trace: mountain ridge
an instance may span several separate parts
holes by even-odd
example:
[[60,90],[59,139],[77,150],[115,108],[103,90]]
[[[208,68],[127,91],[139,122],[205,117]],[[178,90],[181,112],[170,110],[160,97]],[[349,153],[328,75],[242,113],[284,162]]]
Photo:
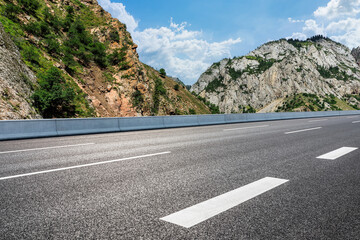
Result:
[[219,106],[221,112],[226,113],[257,112],[292,111],[312,111],[335,110],[341,109],[346,110],[359,109],[360,77],[360,69],[350,51],[347,47],[322,36],[315,36],[305,41],[290,39],[283,39],[266,43],[244,56],[231,59],[225,59],[212,65],[191,88],[192,91],[214,104]]

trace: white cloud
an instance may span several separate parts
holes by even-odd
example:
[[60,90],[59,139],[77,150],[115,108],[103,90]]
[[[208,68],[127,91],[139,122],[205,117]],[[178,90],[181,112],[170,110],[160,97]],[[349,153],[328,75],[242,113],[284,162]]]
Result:
[[291,23],[302,23],[305,21],[303,20],[297,20],[290,17],[289,16],[288,21]]
[[333,19],[341,17],[354,16],[355,16],[360,12],[359,8],[360,4],[360,0],[332,0],[324,7],[319,7],[314,13],[315,17],[323,17],[329,19]]
[[232,47],[241,42],[240,38],[234,39],[230,39],[220,42],[210,42],[205,39],[202,31],[198,31],[188,30],[189,24],[185,22],[178,24],[171,18],[169,26],[157,28],[148,28],[142,31],[138,31],[138,22],[126,10],[124,5],[120,3],[113,3],[108,0],[99,0],[99,4],[107,11],[127,25],[130,32],[134,40],[139,46],[138,50],[142,61],[156,68],[165,68],[168,74],[178,77],[183,80],[186,84],[193,84],[199,77],[212,63],[220,60],[226,57],[232,57],[231,52]]
[[292,36],[288,37],[288,39],[290,38],[294,39],[305,40],[307,39],[307,35],[303,33],[299,32],[295,32],[297,33],[293,33]]
[[[346,45],[351,48],[360,46],[360,20],[359,16],[360,12],[360,0],[330,0],[326,7],[319,7],[314,13],[315,19],[309,19],[305,21],[302,28],[302,32],[297,32],[292,35],[293,38],[304,39],[313,35],[321,34],[329,37]],[[292,19],[290,17],[289,19],[290,23]]]
[[119,21],[126,24],[127,25],[127,29],[131,32],[135,31],[135,30],[138,26],[138,21],[135,20],[133,16],[129,14],[126,10],[126,7],[121,3],[114,3],[109,0],[98,0],[98,3],[107,11],[111,13],[113,17],[119,19]]
[[143,53],[142,55],[144,61],[153,66],[158,68],[162,67],[166,68],[171,75],[178,76],[188,82],[196,80],[214,61],[218,61],[225,57],[231,57],[231,47],[236,44],[240,43],[241,39],[231,39],[221,42],[215,42],[211,43],[203,39],[202,40],[203,33],[199,31],[190,31],[186,29],[187,23],[177,24],[171,20],[169,27],[153,28],[144,29],[144,31],[134,32],[133,35],[139,46],[139,53]]
[[303,27],[303,31],[312,34],[319,35],[323,35],[325,34],[324,27],[318,25],[318,24],[315,20],[311,19],[305,21],[305,26]]

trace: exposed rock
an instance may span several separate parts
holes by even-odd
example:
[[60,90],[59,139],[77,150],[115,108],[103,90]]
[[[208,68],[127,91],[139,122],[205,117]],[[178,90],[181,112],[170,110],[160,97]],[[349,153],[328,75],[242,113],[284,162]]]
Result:
[[360,47],[358,47],[354,49],[353,48],[352,52],[351,52],[354,57],[359,65],[360,67]]
[[299,93],[313,94],[324,97],[332,95],[340,99],[349,94],[358,94],[360,90],[360,69],[347,47],[328,39],[292,43],[286,40],[281,40],[265,44],[246,56],[232,59],[226,59],[212,65],[190,89],[210,102],[219,106],[221,111],[225,113],[242,112],[243,107],[248,106],[264,112],[275,111],[277,106],[281,105],[284,98]]
[[30,97],[33,92],[33,88],[36,83],[36,78],[29,68],[23,63],[19,52],[17,48],[5,31],[1,23],[0,24],[0,120],[11,119],[22,119],[41,118],[36,112],[36,110],[31,106]]

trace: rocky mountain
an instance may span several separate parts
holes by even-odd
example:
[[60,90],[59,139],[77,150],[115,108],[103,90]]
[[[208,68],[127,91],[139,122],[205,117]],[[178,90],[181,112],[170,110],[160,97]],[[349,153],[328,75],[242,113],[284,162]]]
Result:
[[[126,25],[113,18],[110,14],[103,10],[96,0],[0,0],[0,21],[10,38],[6,37],[5,33],[1,32],[1,37],[5,39],[7,46],[14,45],[12,59],[20,60],[15,64],[7,64],[5,55],[0,56],[1,82],[0,93],[6,101],[0,103],[0,119],[16,119],[28,117],[33,118],[41,116],[46,118],[61,117],[111,117],[186,114],[192,113],[203,114],[210,113],[209,107],[203,102],[194,96],[184,87],[175,87],[177,83],[150,67],[140,62],[137,52],[137,46],[133,41],[130,34],[126,29]],[[25,73],[18,76],[26,76],[26,80],[16,79],[3,73],[14,71],[14,67]],[[23,110],[27,103],[28,111]],[[12,94],[9,98],[7,92]]]
[[218,105],[222,113],[263,112],[286,111],[300,111],[343,110],[360,109],[360,69],[348,48],[327,38],[320,36],[316,36],[305,41],[283,39],[267,43],[245,56],[228,59],[213,64],[199,79],[192,87],[192,91],[213,104]]
[[36,118],[40,118],[36,111],[32,106],[31,102],[29,101],[33,87],[36,82],[36,77],[28,67],[23,62],[20,54],[16,46],[5,32],[1,22],[0,25],[0,101],[0,119],[17,119]]
[[360,66],[360,47],[356,47],[358,48],[353,49],[351,53],[352,53],[352,54],[356,60],[359,66]]

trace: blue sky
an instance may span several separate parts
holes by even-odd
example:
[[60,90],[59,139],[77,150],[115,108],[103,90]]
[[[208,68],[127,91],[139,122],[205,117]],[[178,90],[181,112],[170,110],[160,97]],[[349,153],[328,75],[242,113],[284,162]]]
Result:
[[185,0],[179,1],[151,0],[134,0],[130,1],[112,0],[98,0],[101,6],[122,22],[126,23],[135,41],[139,45],[138,52],[142,61],[158,69],[164,67],[170,75],[177,76],[187,84],[194,84],[199,76],[213,63],[222,59],[246,54],[267,41],[288,37],[293,37],[302,39],[317,34],[326,35],[352,48],[360,45],[360,0],[265,0]]

